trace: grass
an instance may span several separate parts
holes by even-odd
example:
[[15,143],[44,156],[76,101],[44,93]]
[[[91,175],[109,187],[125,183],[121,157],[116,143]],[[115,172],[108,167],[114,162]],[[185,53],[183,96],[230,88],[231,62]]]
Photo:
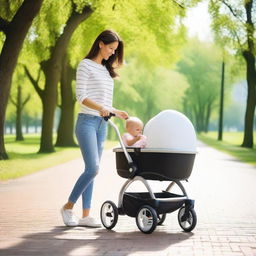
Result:
[[[55,147],[56,152],[45,154],[38,154],[37,152],[39,148],[39,135],[26,135],[25,140],[17,143],[13,135],[9,135],[5,137],[6,149],[10,158],[9,160],[0,161],[0,181],[13,179],[36,172],[37,171],[66,162],[73,159],[81,157],[81,154],[79,148],[70,147],[70,148]],[[217,141],[217,132],[208,132],[210,133],[197,135],[199,139],[210,146],[227,153],[242,161],[256,166],[256,149],[249,149],[240,147],[243,137],[243,133],[239,132],[225,132],[223,135],[223,141]],[[106,141],[105,149],[110,149],[118,144],[116,141]],[[256,138],[256,131],[253,137]]]
[[[26,135],[24,141],[16,142],[14,135],[6,135],[5,138],[5,144],[8,155],[10,159],[0,161],[0,181],[18,178],[52,166],[53,166],[81,157],[80,149],[77,147],[71,147],[67,148],[57,147],[55,148],[56,152],[52,153],[48,153],[38,154],[39,146],[39,142],[40,138],[39,135]],[[114,141],[106,141],[105,150],[113,147],[118,143]]]
[[[254,149],[243,148],[240,146],[242,143],[243,137],[243,133],[241,132],[224,132],[223,137],[223,141],[218,141],[217,138],[217,132],[210,132],[206,134],[202,134],[198,135],[199,140],[209,145],[210,146],[227,153],[233,156],[239,160],[253,165],[256,166],[256,151],[255,147]],[[254,134],[254,138],[256,138],[256,131]]]

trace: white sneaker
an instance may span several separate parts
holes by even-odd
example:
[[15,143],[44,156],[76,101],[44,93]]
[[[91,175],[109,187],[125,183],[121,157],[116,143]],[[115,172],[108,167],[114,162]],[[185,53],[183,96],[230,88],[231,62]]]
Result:
[[79,224],[77,225],[81,226],[90,227],[97,228],[101,227],[101,223],[96,219],[92,217],[88,216],[89,217],[84,217],[80,219],[79,220]]
[[64,224],[67,226],[72,227],[78,226],[78,219],[74,213],[72,209],[64,209],[62,206],[61,211],[61,212]]

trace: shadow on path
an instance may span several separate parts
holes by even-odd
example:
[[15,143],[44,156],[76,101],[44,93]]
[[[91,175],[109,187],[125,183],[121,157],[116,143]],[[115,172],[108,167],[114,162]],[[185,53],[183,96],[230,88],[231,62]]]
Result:
[[176,233],[168,233],[161,231],[156,231],[150,235],[146,235],[138,231],[136,232],[125,232],[123,233],[101,229],[92,232],[91,229],[87,229],[83,227],[69,228],[59,226],[48,232],[30,234],[22,237],[23,241],[14,246],[0,250],[0,255],[9,256],[31,256],[29,255],[44,256],[49,255],[56,256],[63,255],[61,256],[76,255],[95,255],[124,256],[136,253],[151,252],[155,255],[160,255],[158,254],[170,246],[178,243],[190,238],[194,234],[182,232]]

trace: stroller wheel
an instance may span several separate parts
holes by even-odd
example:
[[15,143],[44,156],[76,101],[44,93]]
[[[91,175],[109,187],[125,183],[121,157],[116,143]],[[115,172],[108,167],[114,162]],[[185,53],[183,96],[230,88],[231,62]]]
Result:
[[152,233],[155,229],[157,225],[157,214],[155,210],[150,206],[146,205],[143,205],[139,210],[136,217],[136,222],[137,226],[140,230],[142,232],[146,234],[148,234]]
[[108,229],[112,229],[116,224],[118,220],[118,210],[115,204],[111,201],[106,201],[102,204],[100,213],[101,219],[101,221],[104,227]]
[[178,213],[178,221],[180,226],[185,232],[189,232],[193,230],[195,227],[197,222],[197,218],[196,213],[194,209],[189,209],[188,212],[188,216],[185,216],[185,206],[181,207]]
[[166,214],[159,214],[158,217],[158,221],[157,225],[162,225],[166,218]]

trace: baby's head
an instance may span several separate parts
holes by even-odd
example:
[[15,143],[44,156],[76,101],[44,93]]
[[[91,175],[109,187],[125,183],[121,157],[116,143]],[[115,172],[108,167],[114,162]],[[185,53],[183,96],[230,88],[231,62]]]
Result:
[[135,117],[128,117],[130,118],[126,120],[126,128],[127,132],[136,137],[137,136],[140,134],[142,134],[143,127],[143,123],[139,118]]

